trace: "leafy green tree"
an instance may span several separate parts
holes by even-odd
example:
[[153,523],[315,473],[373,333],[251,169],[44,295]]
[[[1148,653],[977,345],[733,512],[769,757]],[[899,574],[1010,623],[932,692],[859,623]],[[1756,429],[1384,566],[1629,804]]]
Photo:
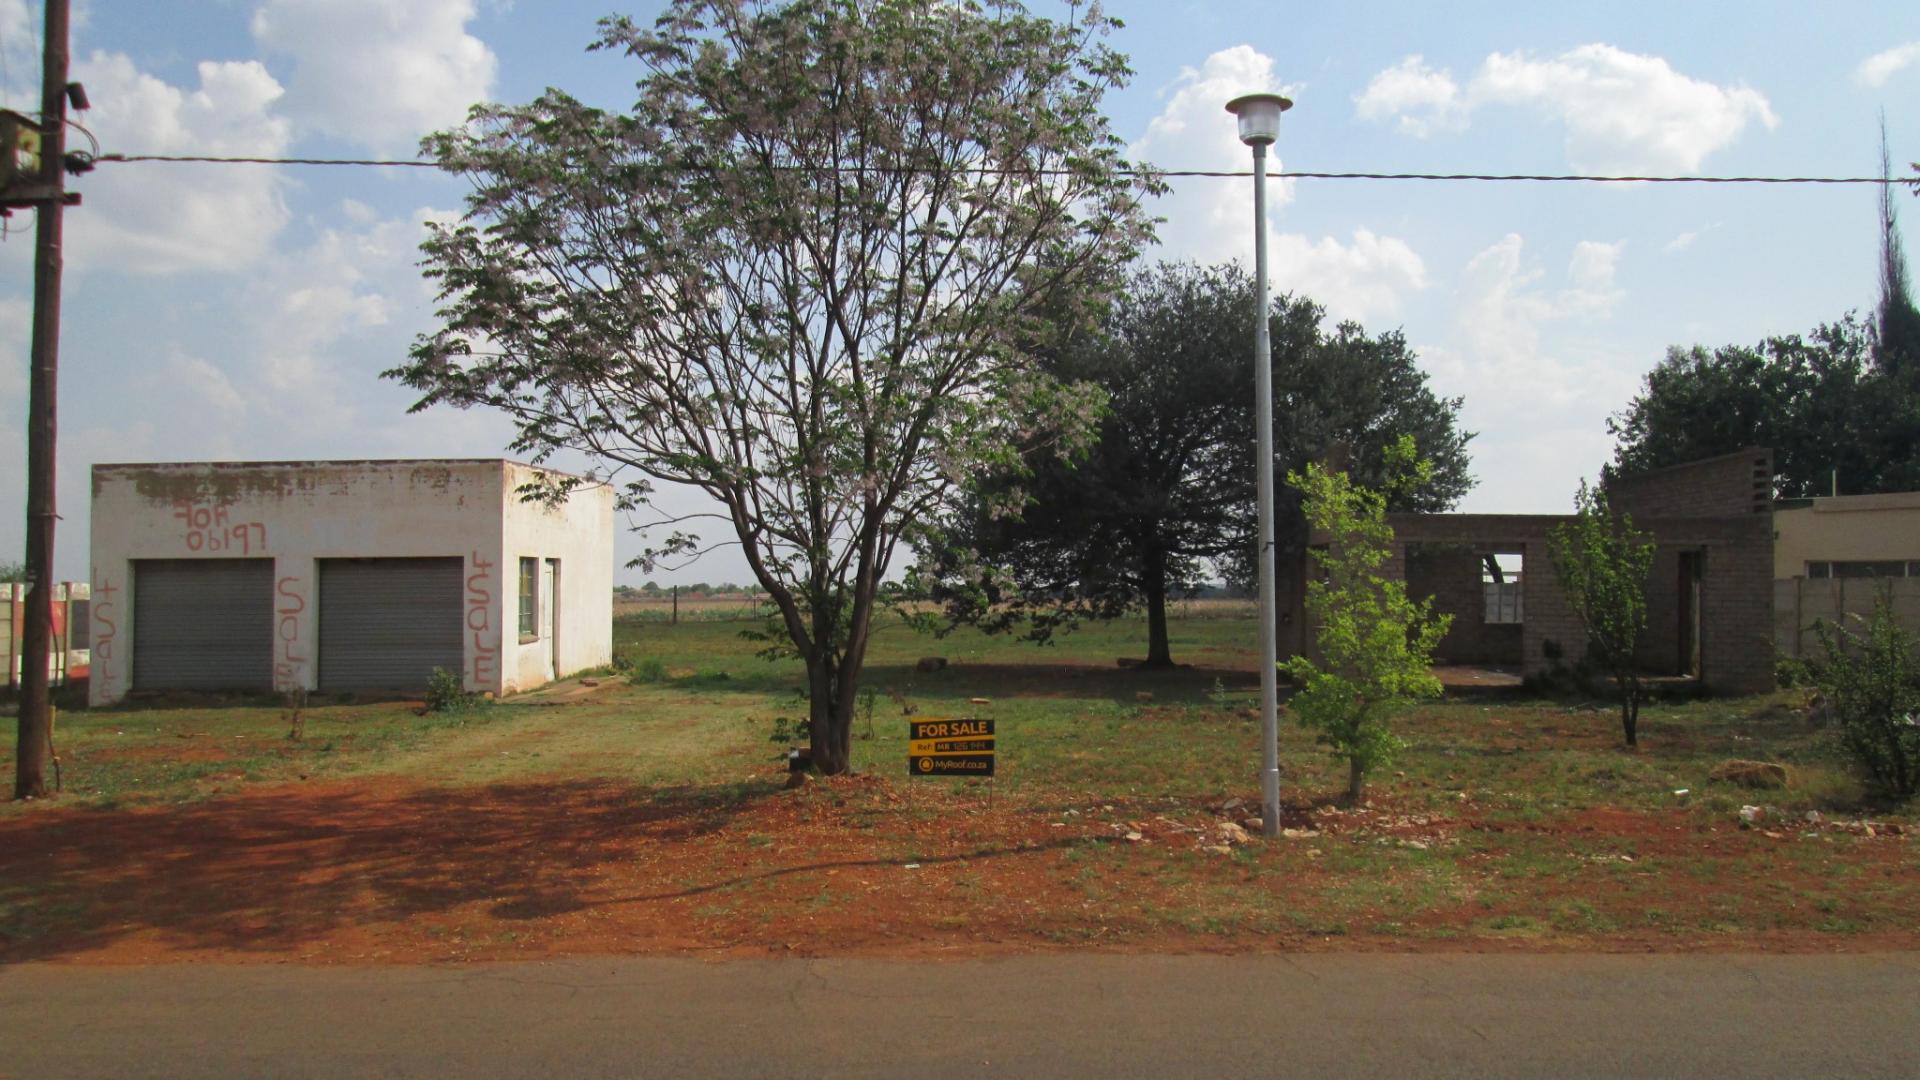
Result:
[[0,583],[24,583],[28,580],[24,562],[0,562]]
[[1380,572],[1392,553],[1393,532],[1385,517],[1390,492],[1412,490],[1431,482],[1432,464],[1419,457],[1413,437],[1403,435],[1385,451],[1389,487],[1380,491],[1355,484],[1348,475],[1313,463],[1288,478],[1302,496],[1305,515],[1312,528],[1330,534],[1330,544],[1311,552],[1321,576],[1307,583],[1307,610],[1315,623],[1319,660],[1293,656],[1281,666],[1302,688],[1288,706],[1327,748],[1349,762],[1348,798],[1361,798],[1367,773],[1388,764],[1402,744],[1391,727],[1394,716],[1415,700],[1439,696],[1443,689],[1431,670],[1433,652],[1451,624],[1451,616],[1433,612],[1430,600],[1413,601],[1407,594],[1405,582]]
[[[441,287],[443,329],[418,343],[407,365],[388,373],[424,394],[416,406],[495,407],[517,422],[516,449],[542,459],[563,449],[584,452],[624,486],[627,507],[645,503],[659,481],[703,490],[762,588],[806,673],[812,760],[826,773],[849,768],[850,730],[875,607],[898,547],[980,471],[1010,463],[1036,415],[1060,417],[1063,441],[1085,438],[1094,397],[1044,376],[1023,346],[1082,320],[1152,233],[1141,199],[1161,185],[1130,170],[1099,106],[1130,75],[1124,58],[1102,44],[1112,20],[1081,10],[1070,25],[1031,15],[1010,0],[674,0],[649,30],[619,16],[602,20],[596,46],[638,62],[638,99],[627,113],[606,112],[552,89],[526,106],[477,106],[467,125],[425,141],[440,166],[473,182],[462,221],[435,228],[424,246],[426,271]],[[709,550],[684,518],[651,523],[670,535],[639,562]]]
[[1821,621],[1815,625],[1826,659],[1816,670],[1816,683],[1828,703],[1834,737],[1877,795],[1905,803],[1920,793],[1920,640],[1903,625],[1895,610],[1890,585],[1882,585],[1863,633]]
[[1587,635],[1589,651],[1611,675],[1619,693],[1624,737],[1628,746],[1637,746],[1637,721],[1645,690],[1635,660],[1637,646],[1647,618],[1645,590],[1655,550],[1653,538],[1634,529],[1630,515],[1612,510],[1604,487],[1590,487],[1583,481],[1577,495],[1574,519],[1549,531],[1548,556],[1565,598],[1581,620]]
[[[1245,316],[1252,299],[1250,283],[1239,267],[1166,264],[1136,274],[1096,330],[1074,336],[1047,359],[1048,371],[1059,380],[1097,385],[1108,397],[1095,444],[1084,459],[1063,458],[1045,436],[1029,440],[1020,467],[999,473],[924,551],[919,571],[952,618],[995,633],[1020,625],[1037,642],[1084,619],[1110,619],[1144,605],[1148,615],[1147,668],[1172,666],[1167,625],[1167,600],[1204,581],[1208,559],[1224,556],[1237,539],[1233,529],[1250,484],[1235,468],[1239,454],[1232,440],[1251,401],[1251,335]],[[1017,515],[994,512],[1013,499],[1024,502]]]
[[[1788,498],[1829,494],[1836,478],[1847,494],[1920,490],[1920,312],[1912,301],[1890,184],[1882,187],[1879,206],[1880,296],[1871,321],[1850,313],[1807,334],[1770,337],[1753,346],[1671,348],[1624,411],[1607,422],[1617,444],[1609,473],[1631,474],[1761,445],[1774,450],[1777,491]],[[1882,130],[1883,174],[1891,174]]]
[[1774,450],[1777,492],[1786,498],[1828,494],[1835,469],[1849,491],[1873,491],[1904,483],[1901,462],[1887,455],[1880,434],[1890,428],[1894,401],[1873,364],[1873,328],[1850,314],[1809,334],[1771,337],[1754,346],[1672,348],[1665,359],[1646,375],[1642,392],[1608,426],[1617,443],[1610,474],[1632,474],[1762,445]]
[[[1452,508],[1473,486],[1467,447],[1474,434],[1458,426],[1462,399],[1434,395],[1416,355],[1398,330],[1372,334],[1350,320],[1328,329],[1323,308],[1306,297],[1284,296],[1273,302],[1270,324],[1273,357],[1274,437],[1276,482],[1275,556],[1282,582],[1307,548],[1309,532],[1300,491],[1285,480],[1339,450],[1340,466],[1357,485],[1383,493],[1389,512],[1441,512]],[[1245,427],[1233,436],[1243,455],[1235,474],[1247,477],[1247,493],[1240,505],[1239,540],[1222,566],[1230,580],[1249,587],[1258,577],[1251,556],[1257,549],[1257,504],[1253,492],[1254,445],[1253,411],[1241,413]],[[1419,484],[1402,483],[1393,453],[1401,435],[1411,436],[1430,469]]]
[[[1084,619],[1106,619],[1143,607],[1147,614],[1147,667],[1172,664],[1166,621],[1167,600],[1197,587],[1215,566],[1251,578],[1254,523],[1252,330],[1246,316],[1255,303],[1252,281],[1239,266],[1171,264],[1138,273],[1095,330],[1074,337],[1049,357],[1049,370],[1061,380],[1094,383],[1108,395],[1097,442],[1084,460],[1066,459],[1038,439],[1023,456],[1023,468],[992,483],[1026,502],[1018,516],[988,511],[984,499],[953,520],[945,548],[923,552],[922,564],[952,619],[999,631],[1019,626],[1039,641]],[[1287,471],[1302,468],[1337,441],[1357,449],[1357,472],[1377,477],[1396,436],[1409,433],[1433,464],[1422,486],[1392,492],[1393,509],[1444,509],[1468,489],[1466,434],[1456,427],[1460,400],[1436,397],[1400,334],[1369,335],[1355,323],[1327,329],[1319,305],[1291,295],[1272,302],[1277,461]],[[1297,553],[1306,541],[1296,498],[1283,496],[1284,541]]]

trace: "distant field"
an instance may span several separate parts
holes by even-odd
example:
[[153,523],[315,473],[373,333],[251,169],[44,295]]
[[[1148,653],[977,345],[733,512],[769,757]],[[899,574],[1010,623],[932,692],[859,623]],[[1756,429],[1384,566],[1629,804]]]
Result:
[[[760,618],[766,612],[766,602],[763,597],[741,594],[680,596],[677,608],[683,617],[693,614],[701,618],[731,618],[745,620]],[[1253,619],[1257,613],[1256,602],[1250,599],[1210,599],[1173,600],[1169,604],[1169,617],[1208,618],[1236,618]],[[614,604],[615,619],[623,616],[646,619],[669,618],[675,606],[673,599],[665,593],[657,597],[638,599],[616,597]],[[933,605],[914,605],[922,610]]]

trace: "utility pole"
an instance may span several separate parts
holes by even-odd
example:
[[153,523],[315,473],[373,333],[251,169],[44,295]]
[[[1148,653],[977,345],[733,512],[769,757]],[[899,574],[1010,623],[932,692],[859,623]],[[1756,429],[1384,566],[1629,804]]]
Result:
[[47,775],[52,752],[52,719],[49,682],[52,635],[53,558],[56,520],[56,402],[62,258],[66,118],[69,56],[69,0],[45,0],[41,125],[43,193],[37,193],[33,316],[29,400],[25,558],[29,587],[26,600],[21,699],[17,727],[15,799],[41,798],[48,794]]

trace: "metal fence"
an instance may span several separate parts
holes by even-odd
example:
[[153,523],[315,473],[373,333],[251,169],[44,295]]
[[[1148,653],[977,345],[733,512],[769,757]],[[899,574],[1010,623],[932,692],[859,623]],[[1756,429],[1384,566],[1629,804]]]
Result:
[[1920,578],[1835,578],[1821,579],[1793,578],[1774,581],[1774,636],[1777,651],[1793,658],[1819,654],[1820,645],[1813,628],[1818,621],[1839,622],[1849,616],[1869,616],[1882,589],[1891,589],[1894,612],[1907,629],[1920,633]]

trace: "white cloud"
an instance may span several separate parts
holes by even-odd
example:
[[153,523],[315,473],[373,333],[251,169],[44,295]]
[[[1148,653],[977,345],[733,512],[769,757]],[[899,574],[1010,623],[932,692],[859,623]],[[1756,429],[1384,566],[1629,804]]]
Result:
[[423,134],[462,122],[468,107],[488,96],[498,63],[488,45],[465,31],[475,14],[474,0],[266,0],[253,16],[252,33],[263,50],[292,60],[287,107],[305,126],[386,152],[409,152]]
[[176,388],[184,391],[196,401],[228,414],[238,414],[246,409],[246,401],[223,370],[206,360],[177,351],[167,365],[167,380]]
[[1458,86],[1448,72],[1428,68],[1421,56],[1416,54],[1377,74],[1355,99],[1357,113],[1363,120],[1394,116],[1402,132],[1423,137],[1436,130],[1464,125],[1467,111]]
[[[1275,78],[1272,59],[1243,44],[1211,54],[1199,68],[1185,68],[1169,90],[1164,107],[1129,150],[1133,160],[1175,167],[1208,170],[1249,170],[1252,164],[1249,150],[1238,141],[1236,120],[1224,108],[1226,102],[1243,94],[1264,91],[1286,92]],[[1171,190],[1149,208],[1166,220],[1159,231],[1168,253],[1209,261],[1237,258],[1251,262],[1251,182],[1179,177],[1171,181]],[[1268,181],[1268,208],[1271,215],[1293,199],[1294,185],[1292,181]],[[1270,153],[1268,170],[1279,172],[1282,161]]]
[[1328,236],[1314,242],[1298,234],[1275,235],[1270,246],[1270,271],[1276,289],[1305,295],[1324,305],[1333,319],[1362,321],[1397,314],[1403,294],[1424,288],[1427,283],[1423,261],[1403,240],[1379,236],[1367,229],[1357,229],[1350,245]]
[[1855,72],[1855,79],[1865,85],[1876,87],[1882,86],[1894,75],[1920,60],[1920,40],[1893,47],[1869,57],[1859,64]]
[[1621,355],[1578,328],[1583,324],[1606,318],[1623,297],[1615,281],[1624,243],[1583,241],[1570,252],[1564,285],[1555,288],[1526,257],[1523,237],[1511,233],[1474,256],[1460,274],[1452,323],[1441,344],[1421,344],[1418,350],[1439,392],[1465,397],[1464,427],[1482,433],[1472,445],[1475,472],[1481,482],[1464,509],[1484,511],[1555,510],[1564,505],[1559,493],[1571,494],[1580,476],[1591,476],[1606,460],[1610,444],[1603,422],[1637,387],[1642,357]]
[[[77,185],[86,196],[85,210],[68,215],[75,269],[114,268],[154,274],[199,269],[234,270],[265,256],[287,219],[280,170],[269,166],[168,165],[103,166]],[[75,67],[75,76],[87,84],[94,107],[84,118],[107,152],[263,156],[283,155],[289,143],[289,124],[272,111],[283,90],[259,62],[201,62],[197,89],[181,89],[140,71],[126,55],[96,52]]]
[[[427,216],[443,216],[437,211],[421,211],[408,218],[379,220],[358,229],[325,229],[308,247],[275,256],[247,291],[259,397],[272,402],[297,402],[299,414],[325,423],[341,419],[339,410],[350,410],[355,385],[366,385],[388,364],[367,364],[371,371],[358,371],[344,363],[336,348],[347,339],[407,317],[424,317],[431,293],[414,265]],[[396,351],[384,359],[398,361],[407,329],[397,327],[394,335],[381,335],[382,344]],[[367,383],[358,384],[354,376],[365,376]]]
[[[1350,244],[1333,237],[1314,238],[1277,229],[1281,213],[1296,197],[1293,181],[1269,181],[1268,222],[1272,279],[1277,291],[1294,290],[1325,305],[1333,317],[1360,319],[1397,312],[1403,294],[1425,286],[1425,270],[1418,256],[1404,241],[1362,229],[1355,230]],[[1248,170],[1251,153],[1238,140],[1236,124],[1224,103],[1242,94],[1266,90],[1295,95],[1299,88],[1282,86],[1275,77],[1273,59],[1243,44],[1211,54],[1198,68],[1185,69],[1167,92],[1164,107],[1129,150],[1134,159],[1207,170]],[[1171,190],[1150,208],[1165,220],[1160,227],[1160,256],[1212,263],[1235,260],[1250,266],[1253,252],[1251,183],[1176,177]],[[1278,172],[1283,166],[1277,155],[1269,158],[1269,169]]]
[[[1614,280],[1624,244],[1586,241],[1576,244],[1569,260],[1565,287],[1541,288],[1545,274],[1525,261],[1523,237],[1510,233],[1472,258],[1460,275],[1451,340],[1427,357],[1452,394],[1469,392],[1468,399],[1496,402],[1504,413],[1515,409],[1554,409],[1594,395],[1596,375],[1548,354],[1542,347],[1542,331],[1560,320],[1606,318],[1624,296]],[[1490,385],[1501,388],[1497,395],[1485,392]]]
[[1624,293],[1615,286],[1615,273],[1619,259],[1624,249],[1624,242],[1581,241],[1576,244],[1570,259],[1568,272],[1569,286],[1561,295],[1560,312],[1567,315],[1603,316],[1610,313]]
[[0,92],[11,105],[22,110],[37,109],[38,96],[34,91],[34,82],[39,72],[38,51],[38,28],[30,13],[25,0],[0,0],[0,69],[5,70],[6,80],[0,83]]
[[1402,128],[1420,135],[1444,126],[1465,127],[1470,114],[1492,103],[1546,111],[1564,126],[1566,155],[1575,168],[1616,173],[1697,172],[1707,156],[1734,143],[1753,122],[1770,129],[1779,123],[1764,95],[1745,85],[1723,86],[1682,75],[1663,58],[1628,52],[1606,44],[1588,44],[1544,60],[1521,53],[1490,53],[1464,91],[1458,91],[1449,72],[1428,69],[1417,55],[1381,73],[1356,102],[1362,118],[1396,117]]

